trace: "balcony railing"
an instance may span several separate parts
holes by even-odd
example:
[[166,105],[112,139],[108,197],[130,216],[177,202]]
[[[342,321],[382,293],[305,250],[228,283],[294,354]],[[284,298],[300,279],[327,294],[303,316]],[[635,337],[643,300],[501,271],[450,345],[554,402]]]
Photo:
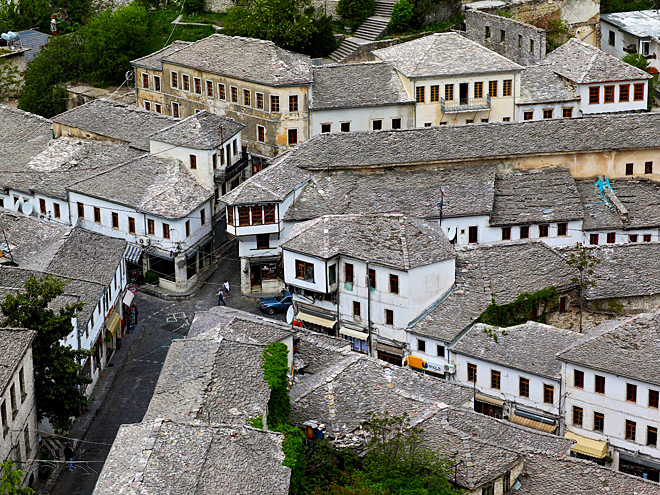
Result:
[[453,113],[474,111],[483,110],[490,110],[491,106],[491,98],[489,94],[484,98],[462,98],[454,100],[446,100],[441,97],[441,108],[443,113]]
[[216,170],[214,176],[215,182],[219,183],[223,183],[230,182],[248,166],[249,162],[249,157],[248,152],[242,151],[240,158],[236,162],[229,166],[223,169]]

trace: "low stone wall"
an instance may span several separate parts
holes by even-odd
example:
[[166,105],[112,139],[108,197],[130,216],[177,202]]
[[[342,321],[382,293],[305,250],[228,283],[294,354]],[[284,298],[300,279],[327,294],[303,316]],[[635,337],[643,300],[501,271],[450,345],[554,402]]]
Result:
[[422,33],[388,40],[375,41],[370,43],[360,45],[357,50],[343,61],[342,63],[354,63],[375,61],[376,57],[372,53],[373,51],[416,39],[426,36],[430,33]]
[[452,17],[462,13],[462,2],[459,0],[446,0],[438,3],[433,8],[426,16],[425,23],[430,24],[444,21]]

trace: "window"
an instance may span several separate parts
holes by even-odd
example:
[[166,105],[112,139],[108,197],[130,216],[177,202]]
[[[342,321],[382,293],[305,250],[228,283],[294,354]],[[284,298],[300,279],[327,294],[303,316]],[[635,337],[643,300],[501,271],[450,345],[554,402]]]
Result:
[[326,124],[321,124],[321,133],[330,133],[331,131],[331,124],[329,123],[324,123]]
[[491,370],[491,388],[499,390],[501,385],[501,372],[499,371]]
[[171,107],[172,105],[172,116],[176,118],[179,118],[180,114],[179,113],[179,104],[175,102],[172,102]]
[[399,294],[399,282],[398,275],[396,275],[390,274],[389,279],[390,288],[390,292],[394,294]]
[[142,73],[142,87],[146,89],[149,89],[149,75],[146,73]]
[[233,215],[234,217],[233,210],[233,206],[228,206],[226,210],[227,222],[228,225],[234,225],[234,220]]
[[47,212],[46,203],[45,199],[40,199],[39,202],[40,206],[40,210],[41,214],[45,215]]
[[433,85],[431,86],[430,87],[430,102],[439,102],[439,85]]
[[314,267],[313,263],[310,263],[299,260],[295,260],[296,272],[296,278],[299,279],[304,280],[308,282],[314,282]]
[[271,224],[275,223],[275,205],[267,205],[265,206],[264,207],[264,223],[267,224]]
[[19,372],[19,390],[21,397],[21,402],[23,402],[27,394],[25,383],[24,369],[22,366]]
[[245,206],[238,207],[239,226],[243,226],[250,225],[250,222],[249,207]]
[[395,130],[397,129],[401,129],[402,127],[401,122],[401,118],[392,118],[391,124],[392,122],[391,128]]
[[248,107],[251,106],[251,92],[248,90],[244,89],[243,92],[243,105]]
[[523,120],[528,121],[533,120],[533,111],[524,111],[523,114]]
[[616,241],[616,233],[614,232],[608,232],[606,238],[607,243],[615,243]]
[[498,81],[489,81],[489,95],[492,97],[497,97],[498,89]]
[[534,40],[532,39],[530,39],[530,53],[534,53]]
[[218,99],[222,100],[226,100],[225,85],[220,83],[219,83],[218,86]]
[[627,383],[626,386],[626,400],[630,402],[636,402],[637,400],[637,387],[636,385]]
[[423,339],[419,339],[418,337],[417,342],[417,350],[421,352],[426,352],[426,341]]
[[632,243],[636,243],[638,240],[638,235],[636,234],[630,234],[629,237],[629,241]]
[[500,30],[500,43],[505,43],[506,34],[505,30]]
[[263,126],[259,126],[258,124],[257,129],[257,141],[260,142],[265,142],[265,127]]
[[642,101],[644,100],[645,88],[645,84],[643,83],[637,83],[633,85],[633,97],[634,101]]
[[101,223],[101,215],[100,208],[96,207],[94,207],[94,222],[97,223]]
[[259,109],[264,109],[264,97],[263,93],[255,93],[256,97],[256,108]]
[[503,90],[502,94],[504,97],[508,97],[512,96],[512,80],[504,80],[503,83]]
[[2,421],[3,431],[3,437],[4,435],[5,437],[9,430],[9,426],[7,414],[7,409],[6,402],[5,400],[0,407],[0,416]]
[[298,112],[299,108],[298,107],[298,96],[296,95],[290,95],[289,98],[289,112]]
[[155,227],[154,220],[150,219],[148,219],[147,222],[147,231],[148,235],[154,235],[155,233]]
[[445,87],[445,100],[450,101],[454,100],[454,85],[452,84],[446,84]]
[[238,90],[237,88],[232,86],[231,88],[230,86],[231,102],[234,103],[238,103]]
[[163,238],[165,239],[169,239],[170,237],[170,229],[169,224],[163,223],[162,226]]
[[543,109],[543,119],[552,119],[553,117],[553,109]]
[[341,122],[340,124],[340,128],[341,132],[350,132],[351,123],[349,122]]
[[568,312],[569,306],[569,301],[568,296],[561,296],[560,299],[559,311],[562,313]]
[[605,377],[597,375],[595,375],[595,390],[594,388],[595,393],[605,394]]
[[598,245],[599,243],[599,234],[590,234],[590,244],[593,245]]
[[78,218],[79,218],[83,219],[85,215],[84,210],[84,204],[80,202],[78,202],[77,205],[77,212]]
[[539,226],[539,237],[544,238],[544,237],[548,237],[549,233],[549,228],[548,224],[542,224],[540,225]]
[[645,162],[645,174],[652,174],[653,172],[653,162],[651,161],[647,161],[649,162]]
[[474,98],[483,98],[483,82],[479,81],[474,83]]
[[648,407],[658,409],[659,405],[659,391],[650,389],[649,392],[648,403]]
[[172,71],[170,72],[171,78],[171,87],[174,88],[178,88],[178,73],[174,71]]
[[615,46],[615,32],[611,30],[609,30],[608,33],[608,44],[611,46]]
[[593,430],[599,432],[603,432],[604,428],[604,414],[596,412],[594,412],[594,423]]
[[529,397],[529,379],[520,377],[519,380],[519,395],[522,397]]
[[154,105],[156,113],[162,114],[162,105],[159,103],[155,103]]
[[485,39],[487,40],[491,38],[491,35],[490,26],[485,26]]
[[298,136],[297,129],[288,129],[288,145],[293,146],[291,145],[296,145],[298,142]]
[[644,242],[651,242],[651,235],[649,234],[645,234],[643,237]]
[[370,288],[375,289],[376,287],[376,277],[375,270],[373,269],[369,269],[368,274],[369,289]]
[[636,439],[636,422],[630,420],[626,420],[625,423],[625,439],[628,440],[635,441]]
[[213,81],[206,80],[206,96],[213,98],[214,96],[214,90]]
[[483,123],[488,123],[489,121],[489,119],[487,118],[482,118],[481,121]]
[[329,280],[329,284],[332,285],[336,284],[336,264],[334,264],[329,267],[329,272],[328,276]]
[[557,235],[560,236],[567,236],[568,234],[568,224],[566,223],[558,223],[557,226]]
[[201,225],[205,225],[206,221],[206,212],[205,208],[202,208],[200,211],[200,221]]
[[574,373],[574,386],[577,388],[584,388],[584,372],[580,370],[575,370]]
[[647,429],[647,440],[646,445],[656,446],[657,444],[657,428],[655,427],[648,426]]
[[525,239],[529,238],[529,226],[521,226],[520,229],[520,239]]
[[565,118],[572,118],[573,110],[572,106],[567,108],[563,108],[562,111],[562,117]]
[[552,385],[544,384],[543,387],[543,397],[544,403],[549,404],[553,404],[554,402],[554,388]]
[[589,104],[599,104],[600,100],[599,101],[600,95],[600,87],[596,86],[591,86],[593,87],[589,87]]
[[490,482],[488,483],[482,487],[482,490],[481,495],[494,495],[494,482]]
[[352,264],[345,263],[345,282],[348,283],[352,284],[354,280],[354,268]]
[[465,122],[465,124],[473,124],[474,122],[474,120],[472,119],[466,119]]
[[190,80],[189,76],[184,74],[183,76],[182,74],[182,82],[183,88],[181,88],[185,91],[190,91]]
[[372,121],[372,130],[382,130],[383,122],[381,119],[377,119]]
[[619,101],[622,102],[628,102],[629,100],[630,85],[628,84],[623,84],[619,85]]
[[12,384],[10,388],[10,396],[12,412],[12,419],[15,419],[18,411],[16,395],[15,388],[15,384]]
[[504,494],[508,493],[511,487],[510,476],[510,472],[508,472],[503,475],[502,483],[503,491]]
[[234,140],[232,141],[233,155],[236,156],[238,155],[237,140]]
[[54,213],[54,217],[59,219],[61,217],[60,206],[58,203],[54,203],[53,206]]
[[518,35],[518,49],[522,49],[523,47],[523,37],[522,35]]
[[131,234],[135,234],[136,231],[135,226],[135,218],[131,217],[128,217],[128,232]]
[[477,377],[477,365],[468,362],[467,367],[467,380],[470,382],[476,383]]
[[502,227],[502,240],[510,240],[511,238],[511,227]]
[[615,101],[615,87],[613,86],[605,86],[604,89],[604,103],[614,103]]
[[194,90],[195,94],[202,94],[202,90],[201,79],[196,77],[194,79]]
[[388,325],[394,325],[394,323],[393,310],[387,309],[385,309],[385,324]]
[[573,406],[573,425],[578,426],[583,426],[583,409],[580,407]]
[[425,86],[420,86],[416,87],[415,92],[416,98],[415,96],[416,103],[425,103]]
[[185,233],[186,237],[190,237],[190,220],[187,220],[185,223]]
[[634,164],[632,163],[626,163],[625,166],[625,175],[633,175],[634,171]]
[[356,317],[360,317],[361,313],[361,306],[360,302],[356,301],[353,301],[353,315]]
[[151,111],[151,102],[149,101],[145,101],[144,104],[144,109],[148,111]]
[[29,456],[31,452],[31,444],[30,439],[29,426],[25,428],[24,432],[24,436],[25,452],[29,459]]
[[439,357],[444,357],[445,355],[445,348],[443,345],[437,344],[436,345],[436,355]]
[[279,100],[279,96],[274,95],[270,95],[270,111],[275,113],[279,113],[280,109]]
[[478,241],[478,227],[476,226],[470,226],[468,230],[468,242],[471,243],[477,243]]
[[190,168],[193,169],[193,170],[197,168],[196,157],[196,155],[191,154],[190,156],[189,154]]
[[269,242],[270,238],[270,234],[257,234],[256,237],[257,249],[268,249],[270,248],[270,244]]

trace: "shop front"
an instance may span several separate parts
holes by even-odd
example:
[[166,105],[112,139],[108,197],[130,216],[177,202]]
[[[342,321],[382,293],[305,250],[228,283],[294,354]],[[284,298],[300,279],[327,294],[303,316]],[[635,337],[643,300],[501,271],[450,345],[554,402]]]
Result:
[[127,275],[128,284],[137,286],[141,285],[144,281],[142,259],[143,250],[140,247],[132,245],[128,245],[125,250],[124,257],[126,261]]
[[368,334],[358,330],[352,329],[345,327],[340,327],[339,332],[340,336],[346,340],[350,341],[352,343],[354,351],[364,354],[369,354]]
[[267,294],[280,292],[283,287],[283,283],[281,282],[282,274],[280,259],[279,257],[274,257],[270,258],[261,258],[251,259],[249,264],[250,270],[250,283],[252,292],[263,293]]
[[295,320],[301,323],[304,328],[328,335],[335,336],[337,335],[335,330],[336,318],[326,314],[314,313],[300,309],[296,315]]
[[406,365],[416,371],[442,378],[445,378],[445,367],[444,363],[435,363],[421,358],[413,355],[409,355],[404,361],[403,365],[406,366]]
[[648,459],[644,456],[631,454],[619,453],[619,471],[656,482],[660,482],[660,464],[654,460]]
[[374,342],[373,347],[375,353],[377,357],[381,360],[397,366],[403,366],[404,349],[393,345],[379,342]]
[[557,428],[557,419],[550,418],[538,413],[518,408],[515,408],[510,415],[509,420],[514,423],[548,433],[553,434]]
[[108,357],[106,362],[109,362],[116,349],[120,348],[121,344],[121,339],[117,335],[121,325],[121,318],[118,312],[113,310],[106,321],[106,334],[105,341],[107,349],[106,353]]
[[502,419],[503,415],[504,401],[499,399],[480,394],[476,394],[474,398],[474,410],[482,414],[495,418]]
[[588,460],[597,463],[601,465],[605,465],[605,460],[608,450],[608,446],[607,442],[597,441],[569,431],[564,436],[568,439],[577,441],[571,448],[571,456],[574,457]]

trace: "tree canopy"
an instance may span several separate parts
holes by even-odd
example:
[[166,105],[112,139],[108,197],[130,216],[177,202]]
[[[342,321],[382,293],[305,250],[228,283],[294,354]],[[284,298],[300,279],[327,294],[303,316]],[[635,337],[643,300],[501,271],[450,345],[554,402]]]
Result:
[[34,492],[30,487],[22,488],[23,472],[19,469],[15,468],[12,460],[10,459],[0,465],[0,495],[32,495]]

